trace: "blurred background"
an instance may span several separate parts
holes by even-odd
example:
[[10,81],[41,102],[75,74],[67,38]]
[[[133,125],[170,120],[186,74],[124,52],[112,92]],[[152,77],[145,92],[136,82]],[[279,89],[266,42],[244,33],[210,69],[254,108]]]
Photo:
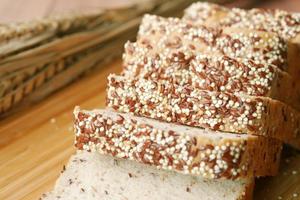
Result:
[[[126,5],[132,2],[131,0],[84,0],[86,1],[78,0],[74,0],[70,1],[66,0],[45,0],[41,1],[33,0],[1,0],[0,5],[0,22],[2,23],[29,20],[39,17],[44,17],[54,13],[59,13],[67,11],[89,11],[94,10],[100,8],[108,8],[122,6]],[[223,2],[231,3],[232,5],[239,6],[252,6],[270,8],[279,8],[291,11],[299,11],[300,7],[300,1],[296,0],[235,0],[237,1],[231,0],[224,1]],[[138,2],[138,0],[135,1]]]

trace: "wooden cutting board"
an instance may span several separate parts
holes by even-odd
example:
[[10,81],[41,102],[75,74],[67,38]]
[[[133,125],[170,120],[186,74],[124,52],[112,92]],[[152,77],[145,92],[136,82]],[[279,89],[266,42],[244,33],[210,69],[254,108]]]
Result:
[[[72,112],[75,105],[79,105],[84,109],[103,108],[105,104],[105,98],[106,78],[109,73],[119,72],[121,68],[121,61],[117,60],[107,66],[102,66],[85,77],[53,95],[47,99],[29,108],[27,108],[5,119],[0,122],[0,200],[37,199],[45,192],[51,190],[60,172],[70,156],[75,151],[72,145],[73,143]],[[283,159],[282,169],[280,175],[273,178],[267,178],[258,181],[255,193],[255,199],[260,200],[266,199],[271,200],[282,199],[286,200],[289,199],[293,200],[300,199],[300,154],[298,152],[293,158]]]

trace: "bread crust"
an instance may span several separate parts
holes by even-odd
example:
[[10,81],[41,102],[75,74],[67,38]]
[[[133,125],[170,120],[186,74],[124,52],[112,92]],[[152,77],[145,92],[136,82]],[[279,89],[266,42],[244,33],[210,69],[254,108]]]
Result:
[[165,18],[153,15],[145,15],[139,28],[137,39],[141,43],[149,48],[182,48],[184,50],[196,51],[213,55],[226,55],[235,58],[248,58],[262,64],[273,64],[284,71],[287,66],[287,45],[285,41],[276,34],[262,31],[256,31],[245,29],[226,27],[221,29],[200,25],[194,25],[178,18]]
[[[259,92],[248,92],[247,95],[258,96],[266,96],[286,103],[296,109],[300,111],[300,79],[294,77],[299,77],[300,68],[297,63],[300,58],[300,51],[299,46],[284,40],[275,33],[269,33],[264,31],[252,30],[244,28],[232,27],[213,28],[184,21],[177,18],[166,18],[150,15],[145,15],[142,21],[139,31],[136,43],[127,43],[125,46],[125,52],[123,56],[124,62],[124,74],[129,74],[129,76],[140,73],[141,68],[145,66],[153,70],[159,71],[160,65],[169,65],[171,68],[175,62],[171,60],[173,54],[183,54],[187,57],[184,60],[186,67],[194,57],[206,55],[215,58],[226,57],[239,60],[244,59],[253,60],[253,63],[260,65],[265,69],[272,67],[275,73],[266,72],[265,76],[273,77],[271,82],[269,78],[268,94]],[[225,71],[221,68],[214,79],[218,79],[220,73]],[[249,86],[246,81],[242,81],[243,89]],[[235,76],[234,72],[241,66],[236,66],[233,74],[229,74],[229,77]],[[237,82],[243,79],[239,77],[235,77]],[[245,77],[251,77],[250,74],[244,74]],[[205,79],[206,82],[212,81]],[[232,93],[237,91],[228,91]],[[261,72],[256,71],[257,74]]]
[[247,184],[245,191],[245,192],[240,198],[240,200],[253,200],[253,193],[255,185],[255,181],[253,180],[254,181],[250,181],[249,184]]
[[82,111],[77,108],[74,113],[75,115],[75,128],[76,134],[75,145],[79,150],[95,151],[121,158],[132,160],[160,168],[203,177],[211,179],[234,179],[249,178],[255,176],[263,176],[276,175],[278,168],[280,158],[281,144],[278,140],[254,136],[245,136],[241,137],[235,134],[206,131],[202,129],[195,128],[160,122],[154,120],[137,117],[127,114],[123,114],[105,110]]
[[285,142],[294,139],[299,141],[299,135],[300,117],[298,112],[285,104],[275,100],[265,97],[258,97],[239,95],[221,92],[212,92],[204,90],[199,90],[188,86],[182,87],[173,82],[169,81],[162,83],[138,78],[132,79],[120,76],[110,75],[108,79],[107,105],[112,108],[121,112],[130,112],[140,116],[148,117],[164,121],[221,131],[243,134],[248,134],[259,135],[271,138],[275,138]]
[[253,60],[245,58],[233,58],[223,55],[221,56],[211,55],[192,50],[184,50],[187,46],[182,45],[182,48],[170,47],[166,49],[155,46],[149,49],[142,41],[139,40],[135,43],[126,42],[125,47],[125,52],[123,56],[124,67],[123,74],[129,77],[140,77],[156,81],[160,81],[168,79],[174,80],[181,85],[191,85],[196,88],[212,91],[220,91],[232,93],[239,93],[254,96],[263,96],[272,98],[283,102],[299,110],[300,108],[300,84],[294,81],[290,75],[271,64],[256,64]]
[[253,29],[276,33],[285,40],[288,45],[287,57],[288,59],[288,64],[285,70],[288,73],[297,81],[299,81],[300,71],[299,62],[300,64],[300,15],[297,13],[290,13],[282,10],[274,9],[276,10],[259,9],[255,8],[249,10],[245,10],[237,8],[229,9],[216,4],[199,2],[193,4],[188,8],[186,10],[183,19],[193,24],[210,26],[211,27],[234,27],[242,30]]

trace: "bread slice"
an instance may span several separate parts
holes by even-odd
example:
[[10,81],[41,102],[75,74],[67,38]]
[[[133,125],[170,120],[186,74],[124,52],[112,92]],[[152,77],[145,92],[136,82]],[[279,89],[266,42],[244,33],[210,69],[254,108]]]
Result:
[[124,66],[123,75],[131,77],[135,76],[156,81],[173,79],[180,85],[190,85],[196,88],[204,90],[244,94],[252,96],[264,96],[279,100],[299,110],[300,110],[300,84],[293,80],[291,76],[279,69],[275,65],[267,64],[256,64],[253,60],[245,58],[233,58],[226,56],[214,56],[195,51],[186,50],[170,47],[166,49],[153,47],[153,49],[149,49],[138,42],[134,43],[127,42],[125,46],[125,53],[123,54]]
[[186,50],[200,52],[213,55],[226,55],[235,58],[248,58],[262,64],[273,64],[275,65],[284,71],[286,69],[287,61],[287,45],[282,38],[273,33],[269,33],[261,31],[256,31],[247,29],[229,28],[220,29],[197,25],[193,25],[177,18],[165,18],[153,15],[145,15],[139,28],[137,41],[149,49],[153,48],[158,49],[178,48],[179,50],[186,51]]
[[248,28],[257,30],[261,30],[269,32],[273,32],[279,35],[286,40],[291,40],[296,39],[300,32],[300,14],[277,9],[263,9],[255,8],[248,10],[237,8],[232,8],[232,9],[219,5],[211,3],[205,2],[197,2],[188,7],[185,11],[184,19],[192,22],[196,24],[201,25],[206,24],[210,26],[219,26],[243,28]]
[[212,179],[239,179],[249,177],[274,175],[277,173],[281,150],[281,142],[277,140],[268,138],[248,135],[240,135],[229,133],[223,133],[169,123],[161,122],[147,118],[137,117],[130,114],[123,114],[114,112],[110,110],[100,110],[86,111],[76,108],[74,112],[75,116],[75,130],[76,134],[75,145],[78,149],[82,150],[95,151],[121,158],[132,160],[167,170],[172,170],[186,174],[190,174]]
[[278,101],[265,97],[258,97],[239,95],[223,92],[213,92],[205,90],[201,90],[188,86],[181,86],[171,81],[157,82],[140,78],[132,78],[113,75],[109,75],[108,80],[107,106],[112,108],[121,112],[130,112],[140,116],[148,117],[164,121],[205,128],[209,129],[242,134],[249,134],[265,136],[271,138],[275,138],[286,142],[292,139],[299,141],[300,114],[289,106]]
[[281,10],[254,9],[246,10],[235,8],[231,9],[210,3],[199,2],[191,5],[185,12],[184,19],[195,25],[204,25],[212,27],[221,27],[243,29],[259,30],[276,33],[288,43],[288,65],[285,70],[295,78],[295,80],[299,80],[300,73],[300,69],[299,65],[300,61],[300,13],[291,13]]
[[225,180],[205,180],[196,177],[160,170],[154,168],[130,161],[122,160],[94,153],[84,152],[77,152],[77,154],[72,156],[65,171],[62,173],[56,183],[54,190],[42,196],[41,200],[73,200],[77,199],[86,200],[158,200],[166,199],[171,200],[180,200],[184,199],[193,200],[199,199],[204,200],[248,200],[252,199],[252,193],[254,182],[251,178],[237,181]]

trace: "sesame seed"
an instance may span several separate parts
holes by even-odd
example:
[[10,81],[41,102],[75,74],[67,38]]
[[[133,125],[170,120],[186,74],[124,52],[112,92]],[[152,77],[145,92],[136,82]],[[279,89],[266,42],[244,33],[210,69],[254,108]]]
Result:
[[56,119],[55,118],[51,118],[50,121],[52,124],[56,123]]
[[293,193],[293,197],[295,198],[298,197],[298,193]]
[[[204,177],[213,178],[217,177],[218,174],[224,170],[227,170],[228,166],[222,155],[227,149],[226,145],[204,146],[196,147],[200,149],[205,148],[205,153],[200,153],[200,158],[196,166],[194,162],[199,159],[199,157],[191,152],[190,141],[194,141],[194,136],[183,134],[177,134],[174,131],[168,130],[157,129],[153,127],[134,120],[127,120],[125,116],[122,117],[126,120],[120,121],[118,117],[114,118],[100,116],[99,114],[91,117],[84,121],[91,126],[87,127],[80,127],[78,122],[76,128],[79,134],[76,137],[80,138],[86,134],[86,131],[89,132],[89,139],[88,143],[83,143],[82,149],[86,150],[97,151],[106,154],[111,154],[117,157],[130,159],[153,164],[158,168],[173,170],[179,170],[183,173],[200,175]],[[235,176],[246,171],[239,168],[239,164],[235,166],[231,166],[228,170]],[[97,133],[92,131],[95,125],[95,130],[103,128],[104,134],[101,132]],[[238,145],[235,149],[239,147],[243,147],[243,143],[236,142],[234,145]],[[211,165],[207,159],[216,160],[215,164]],[[76,145],[79,145],[83,141],[79,140],[76,140]],[[182,168],[178,169],[177,165],[182,163]],[[233,144],[228,141],[228,146],[233,146]],[[155,159],[158,154],[160,159]],[[101,120],[103,123],[97,123]],[[170,157],[172,158],[172,162],[170,162]],[[172,141],[172,143],[168,143],[168,141]],[[107,123],[111,124],[109,127]]]

